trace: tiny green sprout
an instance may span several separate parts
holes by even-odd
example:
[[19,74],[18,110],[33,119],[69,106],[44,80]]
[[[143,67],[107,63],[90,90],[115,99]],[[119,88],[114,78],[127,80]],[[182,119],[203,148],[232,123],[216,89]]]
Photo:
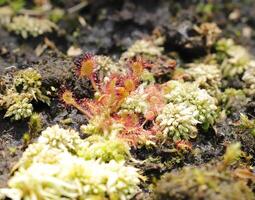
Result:
[[248,116],[242,113],[241,112],[240,117],[239,127],[244,130],[248,130],[250,133],[251,134],[254,136],[255,136],[255,121],[254,119],[252,120],[249,119]]
[[32,139],[36,137],[42,129],[42,120],[41,115],[37,113],[33,113],[29,120],[28,124],[28,128],[29,128],[28,132],[23,135],[24,144],[29,144],[31,140]]
[[230,144],[227,148],[225,153],[223,157],[223,167],[222,165],[223,169],[224,169],[229,166],[231,165],[238,160],[241,155],[242,151],[241,150],[241,144],[239,143],[232,143],[234,144]]

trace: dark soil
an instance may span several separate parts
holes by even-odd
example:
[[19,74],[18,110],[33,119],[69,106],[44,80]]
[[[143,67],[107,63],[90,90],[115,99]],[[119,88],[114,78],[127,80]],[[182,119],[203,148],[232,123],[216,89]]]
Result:
[[[25,40],[0,28],[0,74],[4,75],[11,70],[33,67],[39,70],[43,78],[43,85],[46,89],[52,86],[58,89],[63,85],[70,87],[79,98],[92,96],[93,92],[88,80],[74,80],[73,60],[65,56],[68,48],[72,45],[77,45],[84,51],[88,51],[98,54],[110,55],[115,59],[136,40],[150,35],[158,31],[166,37],[165,49],[166,53],[176,52],[180,57],[176,57],[179,65],[183,60],[190,61],[206,54],[205,41],[201,38],[194,40],[193,25],[209,21],[217,23],[222,30],[222,36],[232,37],[239,43],[249,48],[251,52],[255,54],[255,1],[250,0],[240,1],[235,0],[227,1],[211,1],[211,12],[203,12],[204,1],[186,0],[182,1],[148,0],[132,1],[118,0],[98,0],[90,2],[88,6],[78,12],[67,15],[58,23],[60,27],[66,33],[58,34],[51,34],[47,36],[57,46],[53,50],[48,49],[38,57],[35,53],[35,48],[44,41],[44,36],[30,40]],[[141,149],[132,151],[134,158],[139,159],[151,158],[138,166],[144,169],[149,178],[148,184],[154,177],[158,178],[162,173],[188,165],[199,165],[223,155],[226,145],[234,141],[241,141],[246,152],[255,155],[255,142],[254,137],[247,133],[238,134],[238,130],[233,124],[237,119],[238,113],[242,112],[255,116],[255,104],[251,102],[241,108],[237,106],[235,111],[226,120],[220,121],[206,133],[202,134],[193,142],[194,153],[178,153],[178,151],[169,151],[169,149],[175,149],[167,144],[156,149]],[[28,130],[27,121],[14,122],[3,118],[3,112],[0,112],[0,187],[6,186],[7,180],[13,165],[18,159],[24,149],[22,135]],[[79,125],[86,123],[82,115],[74,109],[64,107],[56,94],[53,98],[51,105],[35,104],[35,110],[43,116],[45,126],[61,122],[64,126],[63,119],[72,118],[71,126],[79,131]],[[79,1],[65,0],[67,1],[51,1],[66,10],[80,2]],[[251,36],[247,37],[241,33],[245,27],[250,27],[253,31]],[[234,20],[229,20],[229,14],[236,10],[240,12],[240,16]],[[80,15],[87,22],[87,26],[82,26],[77,20]],[[145,199],[144,195],[138,194],[137,199]],[[147,193],[145,182],[144,189]],[[79,33],[74,36],[74,32]]]

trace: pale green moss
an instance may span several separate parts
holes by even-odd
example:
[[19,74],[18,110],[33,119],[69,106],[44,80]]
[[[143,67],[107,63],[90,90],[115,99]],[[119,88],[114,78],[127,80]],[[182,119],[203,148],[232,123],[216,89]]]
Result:
[[121,107],[120,113],[140,113],[144,115],[149,109],[149,105],[147,101],[148,95],[144,90],[145,90],[144,85],[140,85],[139,87],[128,96],[122,104]]
[[78,133],[72,130],[63,129],[57,126],[50,127],[43,131],[37,142],[28,146],[27,150],[23,154],[20,160],[16,166],[16,171],[8,183],[10,189],[1,189],[0,193],[4,196],[12,198],[16,195],[16,199],[61,199],[64,195],[66,199],[99,199],[122,200],[131,199],[138,190],[138,186],[141,177],[136,168],[125,165],[125,160],[129,155],[129,146],[122,141],[115,138],[108,139],[98,136],[94,136],[84,140],[80,138]]
[[223,77],[231,77],[242,74],[251,64],[251,57],[248,51],[243,47],[234,43],[232,39],[221,39],[216,43],[217,57],[220,63],[220,66],[222,71]]
[[85,134],[94,135],[96,134],[108,136],[117,136],[119,132],[123,129],[123,125],[119,123],[114,123],[110,125],[107,127],[102,127],[103,122],[107,119],[106,118],[103,113],[101,115],[97,115],[90,120],[88,124],[84,125],[81,126],[81,132],[83,132]]
[[199,63],[199,64],[193,63],[195,64],[190,64],[188,69],[185,70],[185,73],[189,76],[188,78],[193,81],[194,81],[198,84],[200,88],[203,88],[207,90],[211,95],[216,96],[220,93],[219,88],[221,84],[221,72],[218,66],[216,65]]
[[[64,195],[66,199],[75,199],[80,200],[97,199],[122,200],[131,199],[138,190],[139,179],[139,175],[136,168],[127,166],[125,166],[123,162],[119,163],[112,161],[109,163],[101,163],[93,160],[87,161],[83,159],[64,152],[64,153],[57,154],[57,164],[41,163],[35,163],[27,169],[21,169],[15,173],[15,175],[9,180],[8,184],[12,189],[3,191],[7,196],[11,197],[13,190],[17,190],[16,195],[20,195],[18,199],[61,199]],[[48,155],[52,157],[56,155]]]
[[252,60],[249,67],[248,67],[244,73],[243,77],[242,78],[243,82],[244,80],[245,86],[245,91],[248,95],[252,95],[251,96],[255,94],[255,60]]
[[108,162],[112,160],[118,161],[122,161],[131,156],[129,150],[130,148],[126,142],[117,138],[107,138],[97,135],[93,135],[86,139],[90,144],[88,147],[83,148],[83,151],[80,152],[80,156],[87,160],[95,160],[99,159],[104,162]]
[[204,89],[200,89],[196,83],[185,82],[177,81],[169,81],[167,84],[167,91],[165,95],[165,98],[169,101],[167,102],[178,103],[186,102],[189,104],[196,107],[197,112],[198,110],[198,116],[197,114],[196,119],[200,122],[206,127],[210,126],[208,125],[213,125],[217,117],[217,101],[214,97],[210,96],[206,90]]
[[7,110],[7,111],[4,116],[5,117],[12,117],[12,119],[17,120],[18,120],[29,117],[31,116],[33,111],[33,107],[31,103],[28,103],[31,101],[27,98],[23,98],[25,99],[20,99],[20,101],[18,101],[14,104],[10,106]]
[[156,121],[159,124],[160,128],[165,136],[166,137],[170,137],[174,139],[172,140],[177,140],[193,138],[196,137],[197,131],[196,125],[200,122],[196,119],[199,113],[197,111],[195,106],[189,104],[184,102],[185,103],[180,103],[176,104],[170,103],[165,106],[161,113],[157,116]]
[[7,110],[5,117],[10,117],[14,120],[20,120],[31,116],[33,111],[32,100],[41,101],[49,105],[50,101],[49,97],[43,94],[41,87],[41,75],[35,70],[31,68],[26,68],[28,69],[21,70],[14,74],[13,78],[9,78],[6,74],[6,89],[0,95],[0,107]]
[[6,28],[10,31],[22,36],[24,38],[28,38],[29,36],[36,37],[43,34],[52,32],[57,29],[57,26],[52,22],[47,19],[41,19],[33,17],[30,17],[26,15],[19,15],[21,16],[16,16],[12,18],[11,22],[8,24],[6,24]]
[[128,58],[131,58],[137,55],[142,55],[148,57],[153,57],[160,56],[162,53],[164,49],[163,49],[162,45],[164,42],[164,38],[162,37],[158,37],[160,38],[152,39],[147,39],[149,40],[144,39],[138,40],[133,44],[129,47],[127,51],[123,53],[120,60],[122,61]]

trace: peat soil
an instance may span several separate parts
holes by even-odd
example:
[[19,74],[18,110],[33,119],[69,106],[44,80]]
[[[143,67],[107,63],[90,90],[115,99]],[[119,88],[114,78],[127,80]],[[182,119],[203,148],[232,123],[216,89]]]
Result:
[[[87,51],[97,54],[105,54],[117,59],[120,54],[124,51],[136,40],[150,35],[154,32],[159,32],[166,37],[165,48],[165,54],[176,52],[178,64],[196,59],[206,54],[205,42],[203,38],[194,35],[193,26],[206,22],[215,22],[222,30],[222,36],[232,38],[238,43],[247,47],[255,55],[255,2],[251,0],[238,1],[233,0],[229,1],[199,1],[185,0],[181,1],[149,0],[130,1],[126,0],[98,0],[89,2],[88,6],[76,12],[67,14],[58,24],[63,31],[57,34],[50,34],[45,37],[55,44],[54,48],[45,50],[40,56],[36,55],[35,48],[44,42],[45,36],[34,39],[23,39],[0,28],[0,75],[3,76],[9,72],[29,67],[33,67],[39,70],[43,78],[43,86],[47,88],[53,86],[59,89],[63,84],[73,89],[79,98],[92,96],[93,92],[87,80],[75,80],[72,68],[72,59],[65,55],[69,47],[73,45],[80,47],[83,51]],[[255,106],[253,102],[240,106],[240,102],[235,102],[236,107],[224,122],[219,122],[206,133],[202,134],[193,142],[194,153],[180,153],[176,151],[169,151],[171,144],[166,144],[153,149],[147,149],[131,150],[135,159],[145,159],[149,157],[151,159],[137,166],[144,168],[145,174],[149,177],[148,184],[154,177],[158,177],[164,172],[187,165],[201,165],[222,155],[227,144],[233,141],[241,141],[246,152],[255,155],[255,141],[248,133],[240,135],[233,123],[237,121],[240,112],[246,113],[250,116],[255,116]],[[28,129],[27,121],[12,122],[7,118],[3,118],[4,112],[0,110],[0,187],[6,186],[11,169],[24,150],[23,135]],[[50,106],[35,103],[35,110],[43,117],[43,127],[58,123],[65,125],[64,121],[68,118],[72,119],[71,127],[79,130],[80,125],[86,123],[82,115],[74,109],[63,107],[56,94]],[[77,0],[53,1],[53,4],[67,10],[80,2]],[[84,18],[87,25],[83,26],[79,22],[78,17]],[[233,87],[239,88],[236,79],[229,83]],[[146,194],[146,184],[143,190]],[[139,195],[135,198],[139,199]]]

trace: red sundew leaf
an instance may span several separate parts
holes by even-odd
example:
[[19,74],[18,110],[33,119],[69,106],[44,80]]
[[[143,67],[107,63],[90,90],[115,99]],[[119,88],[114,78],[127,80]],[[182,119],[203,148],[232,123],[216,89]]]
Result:
[[122,115],[120,116],[116,115],[112,118],[116,121],[114,122],[120,123],[123,125],[123,129],[119,135],[119,137],[125,140],[132,146],[136,146],[140,143],[142,143],[146,141],[151,141],[155,140],[156,131],[153,129],[148,130],[144,129],[142,125],[143,123],[140,122],[140,118],[135,114],[130,114],[128,115]]
[[74,99],[72,91],[65,88],[62,88],[59,95],[60,100],[66,105],[71,106],[69,105],[74,105],[76,102],[75,97]]
[[255,174],[250,170],[246,168],[238,168],[234,170],[234,175],[239,178],[246,179],[250,179],[255,180]]
[[175,144],[177,149],[180,150],[192,150],[192,144],[190,142],[183,140],[179,140],[181,141],[177,141]]
[[79,103],[82,107],[88,111],[92,116],[94,116],[99,113],[100,113],[100,108],[98,104],[93,100],[85,98],[81,100],[80,99]]
[[138,79],[142,74],[144,69],[147,68],[151,68],[153,65],[147,61],[145,60],[140,56],[137,56],[135,57],[131,59],[130,58],[129,65],[132,71],[133,76],[137,77]]
[[[148,94],[147,99],[147,104],[148,102],[150,109],[149,107],[148,116],[146,117],[153,118],[152,114],[153,112],[155,117],[163,108],[166,104],[166,101],[163,94],[162,88],[158,85],[151,85],[145,89],[145,93]],[[150,120],[152,120],[151,118]]]
[[89,53],[86,53],[81,56],[75,59],[74,63],[76,67],[76,71],[79,78],[85,77],[89,78],[93,77],[93,73],[96,66],[96,61],[95,63],[94,57],[93,55]]

